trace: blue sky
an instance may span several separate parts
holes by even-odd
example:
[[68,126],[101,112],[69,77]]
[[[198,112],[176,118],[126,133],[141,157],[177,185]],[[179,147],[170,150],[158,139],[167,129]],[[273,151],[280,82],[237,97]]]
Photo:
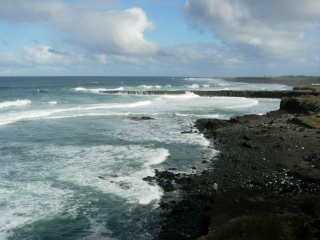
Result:
[[320,74],[320,48],[318,43],[320,39],[320,2],[312,0],[272,0],[266,1],[240,0],[103,0],[4,0],[0,2],[0,75],[164,75],[195,76],[233,76],[301,74],[316,75]]

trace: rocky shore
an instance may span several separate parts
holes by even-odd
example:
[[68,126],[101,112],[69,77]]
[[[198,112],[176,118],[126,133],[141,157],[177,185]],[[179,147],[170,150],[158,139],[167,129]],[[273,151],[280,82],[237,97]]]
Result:
[[254,115],[239,117],[229,120],[201,119],[197,121],[195,125],[212,143],[212,147],[220,152],[211,160],[199,160],[200,164],[207,164],[206,170],[192,175],[186,175],[172,171],[156,172],[156,176],[144,179],[150,182],[156,182],[164,189],[165,194],[160,204],[161,212],[161,227],[158,239],[163,240],[182,240],[186,239],[211,240],[285,240],[320,239],[320,97],[316,96],[282,98],[280,110],[261,116]]
[[116,90],[106,91],[101,91],[102,94],[118,94],[141,95],[181,95],[190,92],[200,96],[207,97],[235,97],[258,98],[274,98],[293,97],[308,96],[306,95],[320,96],[320,92],[302,88],[298,88],[291,91],[248,91],[222,90],[217,91],[211,90],[192,90],[188,91],[180,90],[164,90],[142,91],[120,91]]

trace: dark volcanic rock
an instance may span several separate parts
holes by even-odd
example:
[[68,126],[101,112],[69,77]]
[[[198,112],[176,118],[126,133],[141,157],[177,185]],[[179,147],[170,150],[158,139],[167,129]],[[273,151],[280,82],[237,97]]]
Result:
[[280,109],[286,111],[290,113],[309,113],[320,112],[320,97],[311,96],[307,96],[305,97],[298,97],[284,98],[281,102]]
[[225,127],[230,125],[230,122],[225,120],[213,119],[198,119],[195,124],[195,125],[199,130],[199,131],[203,132],[208,131],[213,132],[218,129],[221,128]]
[[[174,239],[182,240],[186,239],[217,240],[281,240],[320,239],[320,132],[315,128],[308,128],[301,124],[297,125],[296,118],[301,119],[312,116],[310,112],[318,111],[318,99],[308,97],[304,99],[284,100],[281,105],[281,111],[272,112],[264,116],[257,116],[253,115],[235,118],[228,121],[223,120],[203,119],[197,121],[196,125],[214,144],[215,149],[221,153],[209,162],[211,167],[200,173],[189,175],[183,175],[170,172],[156,172],[157,183],[164,187],[166,193],[160,205],[162,210],[159,239],[163,240]],[[170,194],[177,191],[181,194],[179,200],[170,198]]]
[[156,120],[154,118],[147,116],[142,116],[140,117],[130,117],[130,120],[137,121],[143,121],[152,120]]
[[300,239],[308,240],[312,239],[308,225],[304,225],[306,220],[298,216],[264,215],[259,216],[244,216],[230,220],[230,221],[222,226],[218,229],[211,233],[206,237],[201,238],[200,240],[302,240]]
[[[204,90],[192,90],[191,92],[197,95],[202,96],[212,97],[217,96],[240,97],[255,98],[274,98],[295,97],[299,97],[309,95],[320,96],[320,92],[306,89],[308,90],[286,91],[244,91],[238,90],[240,91],[232,90],[215,90],[217,91],[211,90],[206,91]],[[123,93],[128,94],[159,95],[169,95],[184,94],[187,92],[183,90],[153,90],[149,91],[101,91],[101,93],[108,94],[116,94]]]
[[292,120],[295,123],[303,126],[309,128],[316,129],[320,129],[320,114],[314,114],[316,115],[303,116],[297,117]]

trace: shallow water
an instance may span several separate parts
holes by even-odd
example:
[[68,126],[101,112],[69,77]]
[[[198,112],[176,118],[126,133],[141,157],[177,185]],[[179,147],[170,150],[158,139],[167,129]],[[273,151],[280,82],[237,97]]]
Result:
[[[195,119],[211,117],[225,119],[238,115],[253,113],[260,114],[279,108],[279,100],[218,97],[200,97],[190,93],[183,95],[140,96],[136,95],[104,95],[99,91],[112,89],[123,90],[223,89],[282,90],[289,88],[282,85],[232,83],[220,79],[124,77],[120,78],[79,77],[63,78],[0,78],[0,239],[56,240],[77,239],[151,239],[155,233],[157,224],[157,203],[163,193],[158,186],[148,184],[141,179],[154,174],[154,169],[160,169],[176,167],[182,171],[189,171],[190,167],[204,156],[212,155],[216,152],[209,147],[209,142],[198,133],[182,134],[182,132],[190,130]],[[151,116],[155,120],[147,121],[136,121],[129,118],[134,116]]]

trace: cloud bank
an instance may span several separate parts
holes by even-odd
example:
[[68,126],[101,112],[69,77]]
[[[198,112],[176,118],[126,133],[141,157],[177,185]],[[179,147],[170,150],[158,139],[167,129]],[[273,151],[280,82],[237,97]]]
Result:
[[236,45],[248,54],[255,54],[261,57],[269,57],[288,58],[300,56],[306,57],[316,50],[316,42],[320,40],[319,25],[320,27],[320,1],[310,0],[270,0],[266,1],[246,0],[187,0],[185,6],[185,11],[187,16],[193,24],[199,28],[211,31],[215,35],[227,44]]
[[158,50],[157,45],[147,40],[144,35],[145,31],[152,29],[153,25],[148,19],[147,15],[141,8],[135,7],[123,10],[114,11],[83,8],[67,4],[65,2],[56,0],[27,0],[4,0],[0,2],[0,19],[10,22],[22,23],[45,23],[50,25],[65,35],[70,42],[86,49],[91,52],[118,55],[132,55],[143,56],[155,54]]
[[[28,43],[14,39],[18,46],[10,49],[10,39],[2,39],[2,51],[0,51],[0,74],[36,74],[137,75],[231,75],[244,75],[320,74],[320,0],[270,0],[266,1],[250,0],[172,0],[170,7],[177,6],[166,13],[160,6],[161,2],[131,1],[142,5],[122,8],[112,0],[81,0],[77,1],[61,0],[1,0],[0,5],[0,32],[2,23],[8,24],[13,32],[15,27],[26,27],[26,32],[30,30],[30,35],[34,34],[35,41],[29,39]],[[181,36],[173,36],[171,45],[170,38],[174,28],[179,35],[179,28],[183,29]],[[174,11],[183,11],[184,18],[173,14]],[[39,28],[46,31],[44,38],[39,37]],[[153,41],[148,40],[148,32],[154,32]],[[185,35],[185,31],[189,31],[190,37]],[[151,12],[146,13],[143,6]],[[157,23],[161,26],[157,30]]]

